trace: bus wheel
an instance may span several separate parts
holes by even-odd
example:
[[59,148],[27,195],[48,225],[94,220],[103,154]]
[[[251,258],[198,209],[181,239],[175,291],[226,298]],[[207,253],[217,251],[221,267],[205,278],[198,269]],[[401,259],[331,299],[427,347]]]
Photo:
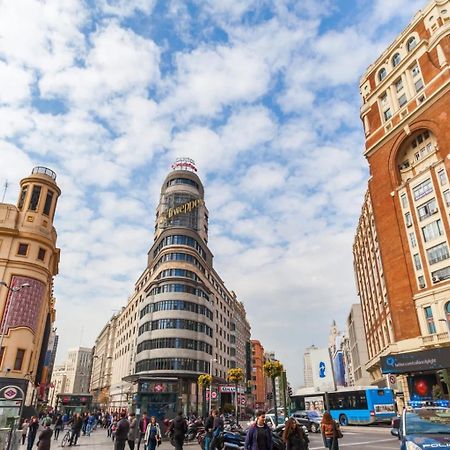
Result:
[[340,425],[344,426],[348,425],[348,419],[346,415],[344,414],[343,414],[339,416],[339,421]]

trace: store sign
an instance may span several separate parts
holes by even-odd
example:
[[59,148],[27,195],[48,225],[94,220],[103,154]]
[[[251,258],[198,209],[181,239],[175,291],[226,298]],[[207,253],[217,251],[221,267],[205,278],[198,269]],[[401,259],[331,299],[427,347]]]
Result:
[[380,361],[383,374],[388,374],[409,373],[418,371],[433,370],[438,370],[450,367],[450,351],[446,348],[437,348],[439,349],[434,349],[415,352],[396,354],[381,357]]
[[169,209],[161,214],[160,218],[160,222],[165,222],[163,221],[169,220],[175,216],[181,214],[185,214],[190,212],[194,209],[199,207],[205,205],[205,201],[200,198],[198,199],[192,200],[181,205],[169,208]]

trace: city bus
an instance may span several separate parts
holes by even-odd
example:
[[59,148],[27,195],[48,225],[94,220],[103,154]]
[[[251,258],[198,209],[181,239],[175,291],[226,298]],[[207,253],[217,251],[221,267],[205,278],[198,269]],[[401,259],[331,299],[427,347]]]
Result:
[[390,423],[392,418],[396,416],[396,412],[394,394],[392,390],[387,388],[367,387],[360,388],[346,388],[333,392],[320,392],[303,395],[295,395],[291,397],[291,407],[293,411],[300,410],[315,410],[322,414],[327,408],[334,419],[342,425],[356,424],[363,425],[369,425],[375,423]]

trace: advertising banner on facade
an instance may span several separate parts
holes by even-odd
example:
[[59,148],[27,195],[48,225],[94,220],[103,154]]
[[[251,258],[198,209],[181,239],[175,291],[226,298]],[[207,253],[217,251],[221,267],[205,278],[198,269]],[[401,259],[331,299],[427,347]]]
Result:
[[389,355],[381,358],[380,361],[383,375],[384,374],[411,373],[412,372],[443,369],[450,367],[450,352],[447,347],[414,352]]
[[325,349],[310,349],[310,357],[314,387],[316,389],[319,391],[326,391],[335,390],[333,375],[332,365],[330,357],[329,351],[326,347]]

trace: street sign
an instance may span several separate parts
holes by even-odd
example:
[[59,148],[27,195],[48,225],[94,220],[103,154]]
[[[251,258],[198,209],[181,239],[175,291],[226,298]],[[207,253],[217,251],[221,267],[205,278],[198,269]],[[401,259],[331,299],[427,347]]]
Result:
[[390,385],[395,385],[397,381],[397,377],[395,375],[391,374],[389,376],[389,381]]
[[245,405],[246,403],[246,398],[245,397],[241,397],[240,403],[242,404],[240,405]]
[[212,391],[211,396],[211,397],[213,400],[217,399],[217,393],[216,391]]

